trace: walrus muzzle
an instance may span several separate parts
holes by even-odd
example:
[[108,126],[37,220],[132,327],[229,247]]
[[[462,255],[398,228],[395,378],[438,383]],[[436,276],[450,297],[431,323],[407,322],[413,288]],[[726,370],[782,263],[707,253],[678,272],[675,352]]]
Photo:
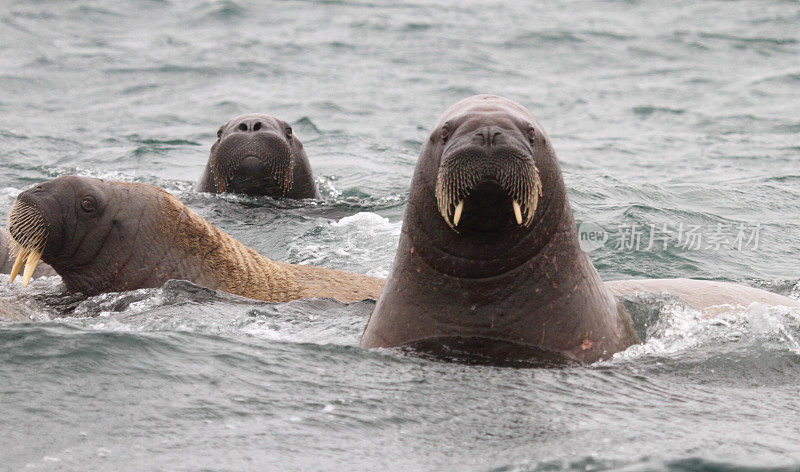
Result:
[[210,166],[213,173],[215,187],[218,192],[233,191],[236,186],[242,187],[241,193],[261,193],[282,195],[289,192],[293,185],[293,177],[294,155],[291,148],[283,137],[273,133],[261,133],[250,135],[235,133],[222,140],[212,154]]
[[47,241],[47,223],[41,210],[37,207],[22,200],[18,199],[14,202],[9,214],[7,228],[12,238],[12,251],[16,258],[10,276],[10,282],[14,281],[17,275],[24,269],[22,281],[24,286],[27,286],[40,260]]
[[[464,216],[465,206],[469,212],[469,199],[471,195],[475,201],[472,208],[484,208],[486,213],[503,214],[507,211],[512,211],[516,224],[525,227],[530,226],[537,208],[539,198],[542,194],[542,185],[538,170],[531,155],[516,147],[508,146],[487,149],[476,146],[464,147],[449,152],[445,151],[438,172],[435,193],[439,211],[449,226],[455,230]],[[486,208],[492,206],[507,204],[508,208]]]

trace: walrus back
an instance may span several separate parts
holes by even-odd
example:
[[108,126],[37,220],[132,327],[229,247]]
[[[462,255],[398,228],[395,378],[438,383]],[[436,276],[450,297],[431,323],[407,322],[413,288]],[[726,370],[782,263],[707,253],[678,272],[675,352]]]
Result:
[[746,307],[753,303],[758,303],[768,306],[800,307],[800,301],[788,298],[778,294],[755,288],[727,282],[679,278],[677,279],[647,279],[614,281],[606,282],[606,286],[617,296],[627,296],[639,293],[666,293],[677,297],[689,306],[707,315],[713,315],[728,311],[733,307]]
[[337,270],[308,266],[274,262],[241,243],[194,212],[169,193],[161,190],[162,223],[161,232],[168,236],[181,255],[177,259],[176,278],[183,278],[208,287],[251,298],[271,302],[283,302],[301,298],[329,297],[342,301],[353,301],[378,297],[383,284],[383,280]]
[[295,275],[297,285],[301,287],[305,298],[314,297],[332,298],[342,301],[358,301],[366,299],[378,299],[386,280],[373,277],[326,268],[304,265],[294,265],[286,264]]

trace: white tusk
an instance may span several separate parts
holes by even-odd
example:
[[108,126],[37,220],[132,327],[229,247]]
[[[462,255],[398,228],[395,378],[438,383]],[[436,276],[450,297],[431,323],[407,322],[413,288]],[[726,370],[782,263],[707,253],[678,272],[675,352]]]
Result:
[[21,270],[24,264],[27,259],[29,252],[26,248],[21,248],[19,253],[12,268],[9,279],[9,283],[13,283],[14,280]]
[[457,205],[455,209],[453,220],[454,224],[454,226],[458,226],[460,220],[462,215],[463,210],[464,202],[462,199]]
[[512,205],[517,224],[521,225],[523,220],[522,219],[521,209],[519,204],[515,199],[513,200],[512,201]]
[[29,255],[26,263],[22,281],[24,287],[28,287],[27,286],[41,258],[42,254],[40,251],[33,250]]

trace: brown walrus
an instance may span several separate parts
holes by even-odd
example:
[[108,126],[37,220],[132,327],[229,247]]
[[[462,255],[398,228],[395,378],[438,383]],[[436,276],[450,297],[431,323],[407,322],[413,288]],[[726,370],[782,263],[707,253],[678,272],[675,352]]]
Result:
[[714,282],[680,280],[624,281],[604,284],[586,254],[581,249],[557,158],[545,131],[524,107],[504,98],[485,94],[464,99],[445,111],[422,149],[415,171],[393,269],[362,336],[361,346],[368,348],[406,346],[440,355],[497,361],[520,360],[587,363],[606,358],[638,341],[629,316],[614,296],[638,292],[672,292],[702,312],[722,303],[746,305],[753,301],[793,306],[799,302],[758,289]]
[[381,279],[330,269],[271,261],[243,245],[195,213],[166,191],[147,184],[114,182],[87,177],[65,176],[38,185],[21,193],[10,210],[8,228],[19,249],[15,266],[24,268],[23,284],[27,283],[40,258],[51,266],[62,278],[68,290],[86,295],[161,286],[167,279],[184,279],[206,287],[268,302],[281,302],[302,298],[327,297],[343,301],[353,301],[377,297],[383,284]]
[[313,177],[312,170],[301,141],[293,132],[291,127],[288,123],[265,114],[248,114],[239,116],[220,127],[217,133],[218,139],[212,146],[208,162],[201,178],[196,187],[196,191],[218,193],[227,192],[299,199],[308,198],[321,198]]
[[770,306],[800,307],[800,301],[771,292],[730,282],[677,278],[675,279],[646,279],[610,281],[605,284],[615,295],[626,296],[637,293],[665,293],[676,297],[687,306],[696,310],[708,316],[729,312],[732,307],[747,307],[753,303]]

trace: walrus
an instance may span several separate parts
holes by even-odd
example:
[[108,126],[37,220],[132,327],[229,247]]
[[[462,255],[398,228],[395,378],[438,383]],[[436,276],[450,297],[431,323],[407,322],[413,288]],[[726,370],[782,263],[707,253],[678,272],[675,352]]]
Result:
[[[683,280],[626,281],[605,284],[580,246],[556,154],[545,131],[525,108],[511,100],[491,95],[478,95],[459,102],[446,110],[424,144],[413,176],[399,244],[390,275],[361,337],[362,348],[403,347],[434,354],[468,358],[553,363],[588,363],[607,358],[638,341],[629,315],[615,296],[644,292],[674,292],[702,311],[723,303],[747,305],[752,301],[798,306],[796,301],[760,290],[721,283]],[[702,296],[709,291],[717,293],[714,297]]]
[[40,259],[51,266],[61,277],[68,291],[90,296],[105,292],[115,292],[160,286],[169,279],[183,279],[205,287],[267,302],[282,302],[302,298],[325,297],[347,302],[377,297],[383,284],[381,279],[330,269],[272,261],[248,248],[195,213],[166,191],[147,184],[115,182],[86,177],[64,176],[37,185],[21,193],[12,205],[8,220],[8,231],[18,247],[11,282],[23,267],[23,284],[27,284]]
[[322,198],[315,183],[310,163],[301,142],[288,123],[265,114],[247,114],[236,117],[220,127],[217,133],[217,140],[212,146],[209,159],[195,190],[201,192],[221,193],[225,192],[302,199],[308,198],[317,199]]
[[[11,256],[15,251],[13,241],[5,229],[0,228],[0,274],[10,274],[14,267],[14,257]],[[35,277],[49,276],[56,275],[55,271],[47,264],[38,264],[35,270],[31,275]]]

